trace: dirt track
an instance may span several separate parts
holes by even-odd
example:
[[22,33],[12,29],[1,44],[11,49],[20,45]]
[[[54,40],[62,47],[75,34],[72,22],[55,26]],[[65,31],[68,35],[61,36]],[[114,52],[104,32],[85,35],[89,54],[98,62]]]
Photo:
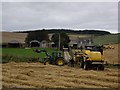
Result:
[[15,62],[11,63],[3,64],[2,66],[3,72],[2,70],[3,78],[3,85],[4,87],[8,87],[27,88],[63,88],[117,88],[118,86],[118,70],[116,69],[112,69],[106,68],[105,71],[93,71],[95,70],[86,71],[78,68],[74,68],[66,66],[60,67],[61,66],[49,65],[45,65],[38,63],[13,63]]

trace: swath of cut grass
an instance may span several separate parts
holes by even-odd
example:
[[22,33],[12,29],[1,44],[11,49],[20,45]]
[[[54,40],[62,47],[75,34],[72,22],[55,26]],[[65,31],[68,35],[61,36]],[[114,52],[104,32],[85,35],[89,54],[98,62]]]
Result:
[[[27,87],[45,88],[117,88],[118,84],[118,75],[117,77],[118,70],[110,68],[105,69],[105,71],[96,71],[92,70],[88,71],[82,70],[84,69],[73,68],[66,66],[62,67],[53,65],[45,65],[38,63],[26,63],[24,62],[20,63],[13,63],[15,64],[9,63],[3,64],[3,66],[4,70],[8,69],[10,66],[10,70],[7,70],[7,72],[3,72],[3,82],[11,85],[8,86],[11,87],[19,85],[17,86],[25,85]],[[40,67],[46,67],[44,68],[38,68]],[[15,83],[12,85],[9,83]],[[8,87],[6,84],[4,86]],[[26,67],[30,67],[31,68],[26,68]],[[112,75],[113,73],[113,77]]]

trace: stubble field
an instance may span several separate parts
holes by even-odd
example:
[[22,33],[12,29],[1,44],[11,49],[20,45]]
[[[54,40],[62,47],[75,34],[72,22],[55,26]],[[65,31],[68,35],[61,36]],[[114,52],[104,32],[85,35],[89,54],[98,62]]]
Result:
[[12,63],[3,64],[2,67],[2,75],[3,87],[14,88],[12,87],[23,88],[117,88],[118,86],[118,71],[117,69],[107,68],[106,67],[105,71],[98,71],[92,70],[86,71],[78,68],[74,68],[66,66],[61,67],[59,66],[49,65],[45,65],[38,63],[18,63],[10,62]]

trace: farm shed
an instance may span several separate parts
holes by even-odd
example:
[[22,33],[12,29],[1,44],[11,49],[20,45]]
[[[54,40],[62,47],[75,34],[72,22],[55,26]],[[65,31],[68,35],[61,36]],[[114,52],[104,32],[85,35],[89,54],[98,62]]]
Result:
[[40,47],[40,42],[36,40],[32,40],[31,42],[30,40],[30,47]]
[[69,44],[69,46],[73,47],[77,48],[76,47],[80,48],[80,46],[88,45],[92,43],[92,39],[91,35],[85,36],[80,36],[82,35],[78,36],[71,36],[70,39],[71,40]]
[[41,41],[41,47],[44,48],[48,47],[48,42],[46,40],[42,40],[44,41]]
[[70,41],[69,45],[70,47],[77,48],[78,46],[78,41],[74,40],[76,41],[73,40],[71,41]]
[[49,42],[48,47],[55,48],[57,47],[55,43],[53,42]]
[[13,41],[8,42],[8,47],[11,47],[16,48],[21,46],[19,41],[15,40],[11,40]]

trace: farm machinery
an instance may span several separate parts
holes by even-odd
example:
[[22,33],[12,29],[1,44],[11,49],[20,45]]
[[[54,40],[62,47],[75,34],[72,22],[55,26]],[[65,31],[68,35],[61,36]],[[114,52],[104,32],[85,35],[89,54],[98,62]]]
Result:
[[46,57],[41,60],[40,62],[44,63],[44,65],[49,64],[58,65],[59,66],[63,66],[65,63],[65,61],[63,57],[61,52],[60,51],[56,51],[52,52],[52,54],[51,55],[46,52],[48,51],[44,50],[35,50],[35,52],[40,53],[45,53]]
[[99,70],[104,70],[104,66],[103,62],[104,64],[103,52],[102,48],[99,46],[94,46],[90,45],[92,46],[85,46],[85,49],[83,50],[75,50],[74,56],[73,59],[75,64],[79,64],[81,68],[85,69],[86,70],[92,69],[93,68]]

